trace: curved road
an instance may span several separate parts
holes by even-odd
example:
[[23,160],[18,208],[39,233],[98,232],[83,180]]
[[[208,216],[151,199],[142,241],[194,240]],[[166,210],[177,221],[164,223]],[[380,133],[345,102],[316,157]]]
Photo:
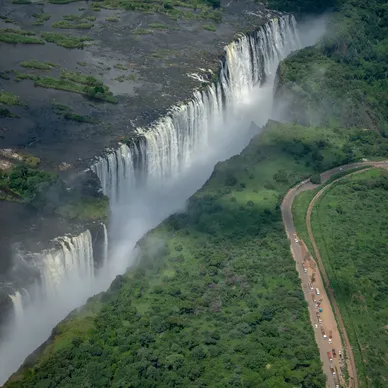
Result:
[[[310,225],[311,213],[315,202],[325,190],[342,177],[341,177],[321,189],[310,203],[306,219],[306,224],[320,271],[316,271],[316,264],[303,242],[297,236],[292,216],[292,205],[295,197],[301,192],[317,188],[321,185],[314,185],[308,180],[303,181],[288,191],[282,202],[282,216],[287,235],[291,244],[291,250],[302,285],[305,297],[308,304],[310,319],[315,331],[315,337],[319,350],[324,372],[327,377],[327,388],[337,388],[340,384],[339,376],[342,360],[338,356],[338,351],[343,349],[340,333],[338,329],[336,317],[339,321],[342,337],[345,341],[348,359],[347,367],[350,378],[351,387],[358,388],[358,382],[353,353],[347,335],[333,291],[330,286]],[[334,168],[321,174],[321,182],[324,183],[334,175],[345,171],[364,166],[388,168],[388,161],[378,162],[368,162],[354,163]],[[314,300],[321,300],[321,325],[318,321],[317,310]],[[328,343],[328,332],[332,332],[332,344]],[[336,349],[337,357],[333,359],[332,349]],[[313,288],[311,287],[313,272],[315,277]],[[328,352],[330,352],[333,360],[329,361]],[[316,295],[316,288],[320,290],[320,296]],[[330,295],[330,300],[326,292],[326,288]],[[323,331],[327,337],[323,339]],[[334,308],[335,316],[333,312],[332,303]],[[321,274],[323,275],[324,283],[322,279]]]

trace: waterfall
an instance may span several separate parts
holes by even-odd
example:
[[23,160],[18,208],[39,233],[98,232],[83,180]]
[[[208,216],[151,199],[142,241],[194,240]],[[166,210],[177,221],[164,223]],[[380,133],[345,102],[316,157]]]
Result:
[[[276,69],[280,61],[293,51],[302,48],[293,16],[286,15],[270,21],[252,34],[242,35],[237,40],[225,47],[225,58],[220,69],[217,82],[195,92],[188,103],[172,107],[168,114],[146,128],[138,128],[131,141],[99,157],[91,168],[101,182],[102,191],[110,198],[111,214],[109,229],[109,261],[107,232],[104,225],[103,268],[94,275],[94,267],[92,243],[89,231],[77,236],[58,239],[58,250],[48,252],[33,261],[40,271],[45,297],[40,304],[35,298],[29,309],[25,303],[23,320],[16,324],[6,341],[0,348],[0,385],[22,363],[24,358],[46,339],[55,324],[66,316],[68,312],[82,304],[93,294],[105,290],[116,275],[125,271],[132,259],[132,250],[139,238],[169,215],[184,206],[185,200],[203,185],[210,175],[216,163],[241,151],[253,136],[251,121],[263,126],[268,119],[272,108],[273,85]],[[18,297],[15,293],[15,308]]]
[[9,295],[13,303],[15,315],[15,318],[17,322],[21,320],[23,317],[23,303],[22,294],[18,291],[16,291],[15,294],[11,295]]
[[186,104],[173,107],[167,116],[161,118],[148,128],[137,128],[137,140],[128,146],[124,144],[114,151],[98,159],[91,168],[100,179],[104,194],[110,197],[112,204],[127,202],[130,191],[140,183],[136,181],[139,175],[145,177],[145,183],[150,182],[163,185],[166,179],[177,176],[192,165],[198,157],[198,153],[210,148],[212,143],[221,141],[232,134],[226,128],[245,104],[252,98],[252,90],[272,77],[280,61],[293,51],[301,47],[294,16],[286,15],[272,20],[252,34],[243,36],[225,47],[225,60],[219,73],[219,81],[215,84],[209,85],[205,90],[195,91],[191,100]]
[[108,235],[106,225],[103,223],[102,222],[104,236],[103,245],[103,265],[106,266],[108,262]]
[[85,282],[91,282],[94,276],[94,264],[92,243],[91,232],[88,230],[79,235],[72,237],[60,237],[56,239],[60,249],[51,250],[37,256],[35,260],[35,266],[40,269],[46,297],[57,296],[63,281],[77,278]]

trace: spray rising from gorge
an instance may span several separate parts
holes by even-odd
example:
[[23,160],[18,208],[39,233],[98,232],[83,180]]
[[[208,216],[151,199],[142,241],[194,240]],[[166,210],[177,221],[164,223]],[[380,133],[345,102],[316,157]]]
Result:
[[95,271],[92,244],[89,231],[65,241],[58,250],[45,255],[41,262],[49,262],[47,266],[37,262],[33,263],[40,270],[42,281],[39,286],[45,290],[43,298],[31,298],[31,303],[26,303],[23,291],[12,295],[18,318],[0,348],[0,383],[16,370],[26,357],[49,336],[52,327],[70,311],[86,301],[89,296],[106,289],[117,274],[124,272],[131,263],[132,251],[139,238],[173,212],[183,208],[186,199],[206,181],[217,162],[240,152],[256,132],[250,126],[251,120],[260,126],[265,124],[271,113],[275,71],[279,62],[293,51],[299,49],[304,45],[299,39],[294,18],[287,15],[271,21],[250,35],[244,35],[225,48],[225,60],[219,73],[218,82],[194,93],[193,98],[186,104],[172,108],[168,115],[160,119],[148,128],[139,128],[131,144],[123,144],[117,149],[99,158],[91,168],[100,179],[103,192],[110,197],[111,205],[111,221],[109,227],[109,253],[108,248],[108,233],[104,225],[103,268]]

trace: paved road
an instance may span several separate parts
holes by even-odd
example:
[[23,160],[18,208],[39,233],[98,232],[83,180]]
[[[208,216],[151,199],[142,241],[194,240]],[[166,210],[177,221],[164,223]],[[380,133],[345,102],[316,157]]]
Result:
[[[315,337],[319,350],[324,372],[327,377],[327,388],[335,388],[339,382],[339,375],[341,364],[338,355],[338,351],[343,349],[341,338],[331,304],[325,290],[321,276],[320,271],[317,270],[315,261],[309,253],[305,245],[297,235],[292,216],[292,204],[294,199],[300,192],[316,188],[320,185],[314,185],[308,180],[300,183],[288,191],[282,202],[282,216],[287,235],[291,243],[291,251],[296,263],[296,267],[300,277],[305,298],[308,304],[310,319],[315,331]],[[354,163],[338,167],[327,171],[321,174],[321,181],[324,183],[331,177],[336,174],[359,167],[366,166],[388,168],[388,161],[381,162],[366,162]],[[322,324],[319,324],[314,299],[318,300],[322,299],[321,305],[322,311],[321,316]],[[337,356],[330,364],[327,352],[332,352],[333,347],[337,352]],[[356,378],[351,380],[357,384],[357,377],[354,362],[353,365],[348,365],[348,369],[354,369],[351,374]],[[321,330],[323,329],[327,337],[329,332],[332,331],[332,344],[328,344],[328,338],[324,339]],[[312,291],[310,287],[313,272],[315,275],[315,281]],[[320,293],[319,297],[316,295],[315,288],[319,289]],[[331,374],[333,369],[336,371],[336,375]],[[336,309],[337,315],[340,310]]]

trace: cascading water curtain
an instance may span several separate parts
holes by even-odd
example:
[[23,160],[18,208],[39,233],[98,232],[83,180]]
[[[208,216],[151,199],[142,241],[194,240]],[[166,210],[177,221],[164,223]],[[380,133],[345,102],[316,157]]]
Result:
[[301,47],[294,17],[289,14],[272,20],[250,35],[244,35],[234,42],[225,47],[225,60],[219,73],[219,82],[209,85],[204,91],[195,91],[192,100],[184,105],[173,107],[168,115],[160,119],[147,128],[137,128],[138,141],[131,146],[124,145],[100,158],[91,168],[100,179],[103,191],[111,200],[111,205],[128,200],[128,192],[138,184],[136,177],[140,173],[135,169],[141,169],[141,175],[146,177],[145,182],[149,181],[162,183],[167,178],[175,176],[190,164],[194,155],[209,145],[209,140],[225,127],[225,125],[238,108],[240,102],[250,95],[251,90],[271,76],[280,61],[293,51]]

